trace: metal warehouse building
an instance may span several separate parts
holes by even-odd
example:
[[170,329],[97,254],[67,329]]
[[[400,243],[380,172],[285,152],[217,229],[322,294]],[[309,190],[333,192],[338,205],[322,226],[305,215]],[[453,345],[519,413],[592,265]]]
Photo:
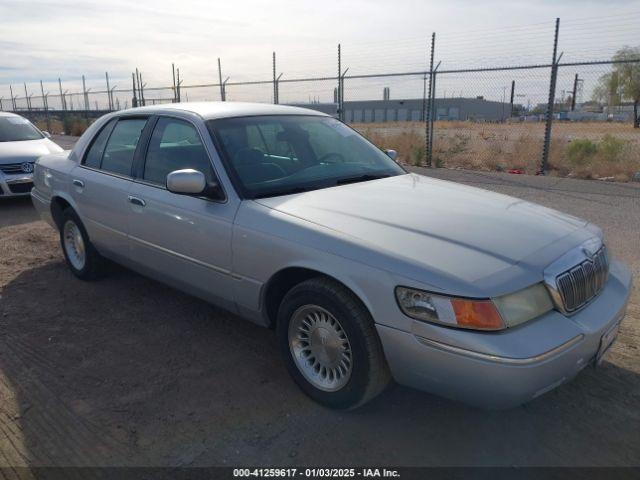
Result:
[[[344,101],[344,118],[345,122],[362,123],[375,123],[403,121],[420,121],[424,118],[423,105],[423,99],[407,99],[403,100],[380,100]],[[489,101],[482,98],[438,98],[434,100],[434,118],[438,120],[467,120],[490,121],[504,121],[510,117],[511,105],[505,102]],[[317,110],[330,114],[335,115],[337,111],[337,105],[332,103],[296,104],[298,106]]]

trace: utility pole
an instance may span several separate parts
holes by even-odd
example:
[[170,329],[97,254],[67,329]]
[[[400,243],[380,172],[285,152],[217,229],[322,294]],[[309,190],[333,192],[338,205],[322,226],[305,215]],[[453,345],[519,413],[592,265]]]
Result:
[[510,101],[510,115],[508,116],[512,117],[514,113],[513,108],[514,103],[515,87],[515,80],[512,80],[511,86]]
[[575,111],[576,102],[577,90],[579,80],[579,76],[576,72],[574,79],[573,89],[572,94],[571,107],[571,111]]

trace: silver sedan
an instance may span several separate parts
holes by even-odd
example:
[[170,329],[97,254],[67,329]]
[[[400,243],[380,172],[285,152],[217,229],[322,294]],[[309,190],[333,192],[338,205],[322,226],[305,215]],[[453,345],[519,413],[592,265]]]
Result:
[[225,308],[276,331],[288,371],[304,392],[320,403],[335,408],[353,408],[375,397],[393,378],[400,383],[483,407],[504,408],[524,403],[564,383],[590,364],[597,364],[613,342],[625,312],[631,284],[630,269],[609,257],[601,230],[586,221],[507,196],[405,172],[394,160],[394,151],[383,152],[339,120],[311,110],[280,106],[224,103],[194,103],[140,108],[108,115],[95,122],[70,152],[38,159],[32,196],[36,208],[60,233],[62,249],[72,273],[84,280],[100,276],[107,258]]

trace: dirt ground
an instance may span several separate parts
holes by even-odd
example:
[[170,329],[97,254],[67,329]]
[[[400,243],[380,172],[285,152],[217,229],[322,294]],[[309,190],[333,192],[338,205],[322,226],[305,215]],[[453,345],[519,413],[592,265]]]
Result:
[[[601,369],[586,368],[575,380],[530,403],[509,411],[488,412],[395,385],[375,400],[353,413],[337,412],[320,407],[302,394],[290,379],[279,356],[274,333],[136,274],[117,268],[101,281],[86,283],[75,279],[65,267],[55,231],[37,218],[28,200],[0,201],[0,466],[65,466],[356,465],[470,465],[621,466],[640,463],[640,296],[637,286],[619,338]],[[626,184],[439,170],[429,174],[537,201],[592,220],[604,228],[613,254],[631,264],[637,279],[640,269],[640,188]]]

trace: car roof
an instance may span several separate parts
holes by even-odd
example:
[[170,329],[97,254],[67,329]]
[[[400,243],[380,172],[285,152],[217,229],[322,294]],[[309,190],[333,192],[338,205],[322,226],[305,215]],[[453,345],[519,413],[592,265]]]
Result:
[[24,118],[19,115],[11,112],[1,111],[0,112],[0,116],[11,117],[17,117]]
[[306,115],[329,116],[324,113],[314,110],[303,108],[290,106],[259,103],[231,102],[186,102],[180,103],[166,104],[134,108],[122,112],[127,114],[136,113],[145,113],[150,114],[178,110],[194,113],[206,120],[222,118],[264,115]]

